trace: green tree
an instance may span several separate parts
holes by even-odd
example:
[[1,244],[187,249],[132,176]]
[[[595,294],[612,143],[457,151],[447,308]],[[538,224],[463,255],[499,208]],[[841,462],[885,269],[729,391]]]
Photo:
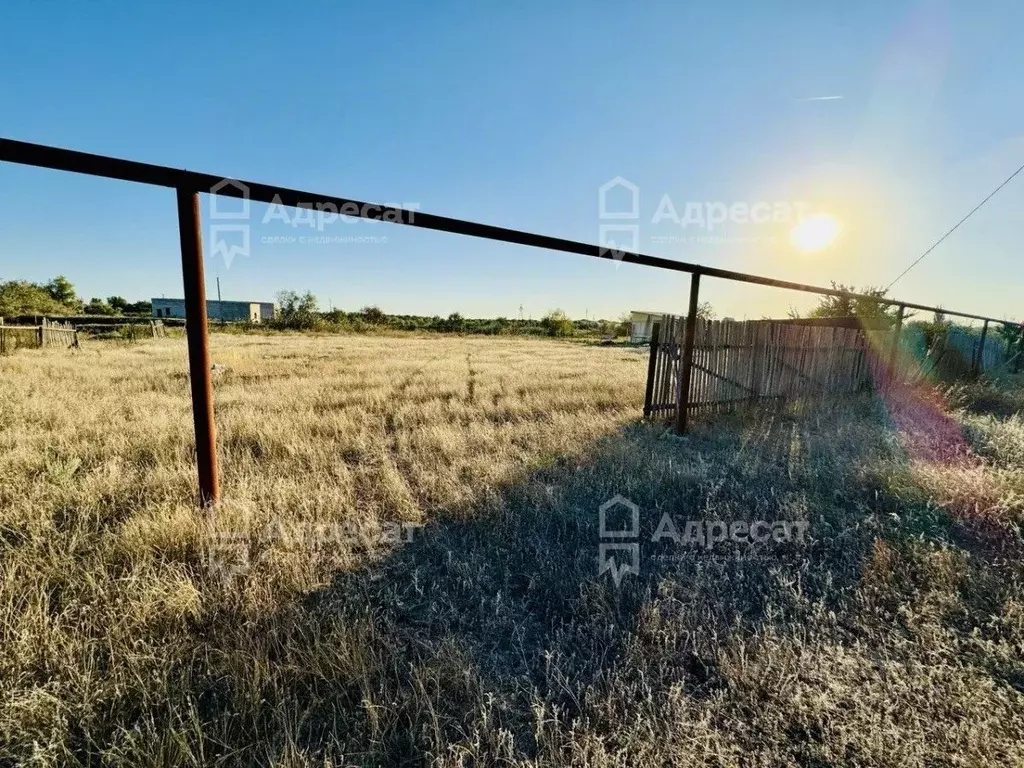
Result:
[[303,315],[311,315],[317,311],[318,303],[314,294],[308,290],[303,294],[290,290],[282,290],[277,293],[277,300],[281,317],[285,318]]
[[932,321],[924,321],[919,324],[924,337],[925,350],[932,350],[940,341],[944,340],[952,324],[949,321],[944,313],[941,310],[934,312]]
[[23,280],[0,281],[0,316],[35,315],[64,315],[81,311],[81,302],[77,299],[73,286],[65,277],[60,276],[45,284],[39,284]]
[[84,313],[90,315],[94,315],[111,316],[117,314],[116,310],[107,303],[101,299],[93,296],[88,303],[83,308]]
[[450,332],[462,332],[465,328],[465,319],[460,313],[454,312],[449,315],[447,319],[443,321],[443,329]]
[[81,304],[77,297],[76,291],[70,281],[63,275],[58,275],[45,285],[45,289],[52,299],[57,302],[70,308],[78,306]]
[[323,322],[322,317],[317,313],[318,303],[314,294],[310,291],[301,294],[291,290],[282,290],[277,293],[278,315],[271,324],[279,327],[300,330],[312,330],[321,326]]
[[124,314],[129,304],[125,298],[115,295],[107,298],[106,302],[117,314]]
[[1006,325],[1001,323],[997,325],[997,332],[1002,339],[1007,343],[1011,355],[1024,349],[1024,345],[1022,345],[1022,330],[1024,330],[1024,324],[1020,325]]
[[374,305],[364,307],[359,311],[365,321],[372,324],[382,324],[386,322],[387,316],[380,308]]
[[[866,298],[843,296],[825,296],[820,299],[818,306],[811,310],[808,316],[814,318],[857,317],[869,322],[875,323],[886,328],[891,327],[895,322],[896,310],[885,304]],[[831,282],[832,289],[849,293],[859,293],[869,297],[884,298],[887,290],[874,287],[866,287],[857,292],[854,287]]]
[[28,281],[14,280],[0,283],[0,316],[65,314],[66,310],[63,305],[53,299],[44,287]]
[[554,309],[546,314],[541,321],[541,325],[544,329],[547,335],[555,337],[564,337],[573,335],[574,329],[573,322],[568,317],[562,309]]
[[323,314],[324,319],[335,325],[341,325],[347,321],[348,317],[344,311],[340,309],[333,309],[330,311]]
[[124,313],[134,315],[152,315],[152,306],[150,301],[143,300],[136,302],[128,303],[124,308]]

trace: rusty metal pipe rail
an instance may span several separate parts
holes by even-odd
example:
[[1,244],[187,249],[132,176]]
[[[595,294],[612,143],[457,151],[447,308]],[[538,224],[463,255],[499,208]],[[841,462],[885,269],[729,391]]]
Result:
[[717,268],[634,252],[612,252],[598,245],[368,202],[197,172],[7,139],[0,139],[0,161],[4,161],[107,178],[224,196],[295,207],[334,206],[339,210],[345,207],[353,211],[352,216],[497,241],[635,264],[685,273],[816,294],[861,299],[884,305],[941,313],[945,315],[1018,326],[1017,322],[896,299],[877,297]]
[[[983,321],[1017,326],[1010,321],[915,303],[854,293],[705,266],[640,253],[613,251],[597,245],[330,195],[316,193],[31,143],[0,138],[0,161],[174,189],[176,194],[186,308],[190,371],[200,504],[204,506],[217,503],[219,496],[205,294],[201,228],[197,193],[206,193],[292,207],[328,209],[341,214],[472,237],[652,267],[691,275],[690,310],[683,360],[683,383],[679,393],[680,405],[677,429],[685,432],[687,421],[688,387],[700,276],[704,276],[763,286],[870,301],[880,305],[897,305],[901,319],[905,309],[916,309]],[[898,325],[893,340],[894,354],[899,337]],[[1021,343],[1024,347],[1024,326],[1021,326]]]

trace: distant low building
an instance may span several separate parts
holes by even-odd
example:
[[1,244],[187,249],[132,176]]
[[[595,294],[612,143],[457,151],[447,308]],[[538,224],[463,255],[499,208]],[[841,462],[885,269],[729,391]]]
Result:
[[658,311],[639,311],[635,310],[631,311],[630,322],[630,341],[633,343],[645,343],[650,341],[655,323],[660,322],[666,316],[672,315],[674,313]]
[[[230,301],[207,300],[207,310],[208,318],[214,320],[261,322],[274,318],[276,312],[276,304],[269,302]],[[185,299],[152,298],[152,313],[154,318],[185,318]]]

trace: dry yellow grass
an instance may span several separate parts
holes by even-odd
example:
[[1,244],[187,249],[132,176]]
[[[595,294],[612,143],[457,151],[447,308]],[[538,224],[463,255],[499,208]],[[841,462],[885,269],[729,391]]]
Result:
[[[0,764],[55,765],[837,765],[1002,765],[1024,763],[1024,602],[1020,558],[1006,557],[1020,542],[1021,421],[957,411],[980,462],[968,470],[909,460],[879,404],[867,401],[720,420],[681,442],[639,422],[646,358],[640,351],[537,340],[214,335],[215,391],[224,501],[211,521],[197,511],[184,342],[92,343],[78,353],[26,352],[0,360]],[[772,549],[759,558],[676,550],[649,537],[664,511],[689,519],[806,519],[811,543]],[[642,510],[643,568],[617,588],[597,571],[597,507],[619,493]],[[959,519],[964,498],[978,497],[999,514],[1000,541],[979,541]],[[403,523],[412,541],[395,543],[386,535]]]

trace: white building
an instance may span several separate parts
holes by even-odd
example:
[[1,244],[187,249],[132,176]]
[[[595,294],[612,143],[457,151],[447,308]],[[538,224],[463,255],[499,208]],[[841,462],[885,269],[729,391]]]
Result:
[[644,343],[649,342],[653,331],[654,324],[661,321],[664,317],[674,315],[670,312],[658,311],[644,311],[632,310],[630,320],[630,341],[633,343]]
[[[276,305],[270,302],[234,301],[207,299],[207,311],[208,319],[215,320],[261,322],[274,318],[276,314]],[[185,318],[185,303],[183,299],[151,298],[153,318]]]

